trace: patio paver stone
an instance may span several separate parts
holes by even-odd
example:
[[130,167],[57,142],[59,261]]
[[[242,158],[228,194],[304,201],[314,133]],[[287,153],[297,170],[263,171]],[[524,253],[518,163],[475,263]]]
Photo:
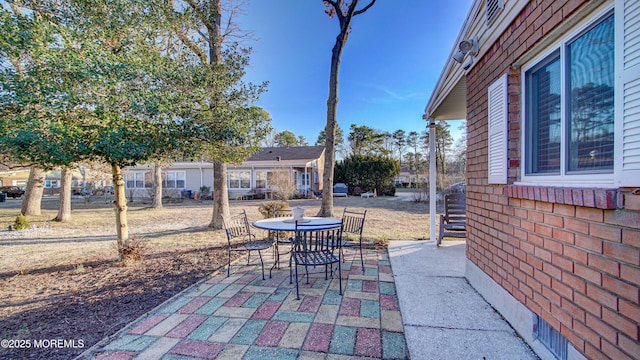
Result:
[[[270,279],[262,280],[259,266],[246,267],[226,277],[226,268],[188,289],[135,323],[131,324],[109,342],[86,353],[87,359],[123,359],[140,358],[187,359],[344,359],[363,357],[402,359],[409,356],[388,257],[386,249],[365,249],[365,268],[360,267],[359,257],[348,251],[347,261],[342,263],[343,295],[339,294],[339,282],[337,278],[324,279],[324,272],[311,274],[308,285],[306,277],[300,277],[300,300],[296,300],[295,285],[289,282],[289,267],[283,266],[274,270]],[[271,260],[268,256],[265,265]]]

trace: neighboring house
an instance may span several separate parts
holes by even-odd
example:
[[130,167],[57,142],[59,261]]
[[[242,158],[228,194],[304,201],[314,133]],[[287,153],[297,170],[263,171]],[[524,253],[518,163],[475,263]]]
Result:
[[[178,161],[167,167],[162,167],[163,191],[163,196],[173,198],[180,198],[191,192],[192,197],[198,192],[203,185],[213,189],[213,166],[211,162],[199,161]],[[150,199],[153,194],[153,176],[154,164],[148,164],[124,168],[125,191],[128,199]]]
[[578,359],[639,359],[640,355],[640,110],[640,7],[636,1],[475,0],[426,108],[425,117],[428,121],[467,119],[467,247],[466,278],[543,358]]
[[29,169],[9,169],[1,165],[0,170],[0,186],[15,186],[26,187],[29,175]]
[[[227,182],[229,198],[234,199],[242,197],[261,195],[269,197],[277,190],[278,182],[283,186],[283,177],[296,193],[305,195],[311,191],[317,192],[322,190],[322,176],[324,164],[324,146],[306,146],[302,147],[268,147],[255,154],[240,165],[228,165],[227,172]],[[186,190],[194,194],[203,186],[207,186],[213,189],[213,173],[212,162],[177,162],[163,170],[163,177],[165,194],[172,197],[181,196]],[[125,174],[125,179],[127,191],[137,198],[150,197],[153,184],[152,175],[153,165],[141,165],[127,168]]]
[[[75,169],[72,176],[72,190],[76,193],[81,193],[83,189],[91,190],[101,188],[111,184],[111,175],[98,172],[83,168],[81,169]],[[0,170],[0,186],[18,186],[26,188],[30,172],[30,168],[25,168],[10,170],[5,168]],[[44,188],[43,193],[47,195],[59,193],[61,184],[61,170],[53,170],[46,172],[45,177]]]
[[[111,174],[97,170],[81,165],[81,166],[73,169],[71,187],[73,195],[89,194],[93,193],[97,190],[102,189],[107,186],[111,185]],[[56,169],[47,172],[45,176],[44,189],[44,195],[59,194],[61,185],[61,169]]]
[[285,179],[291,179],[291,184],[295,189],[297,193],[305,195],[309,192],[318,192],[322,190],[322,179],[324,167],[325,153],[324,146],[304,146],[300,147],[268,147],[255,154],[238,166],[228,165],[228,180],[229,198],[235,198],[246,194],[262,192],[268,194],[277,190],[279,182],[283,182],[283,174],[288,174]]
[[411,187],[416,187],[423,183],[427,181],[427,176],[414,170],[410,170],[407,166],[401,166],[401,171],[399,175],[395,177],[395,182],[396,186],[401,186],[406,188]]

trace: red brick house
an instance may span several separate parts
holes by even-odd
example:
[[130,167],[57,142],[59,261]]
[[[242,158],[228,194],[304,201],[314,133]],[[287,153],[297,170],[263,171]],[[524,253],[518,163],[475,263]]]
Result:
[[542,358],[577,359],[640,359],[640,43],[640,2],[627,0],[592,1],[582,0],[475,0],[426,108],[424,118],[430,121],[467,119],[467,279],[511,324]]

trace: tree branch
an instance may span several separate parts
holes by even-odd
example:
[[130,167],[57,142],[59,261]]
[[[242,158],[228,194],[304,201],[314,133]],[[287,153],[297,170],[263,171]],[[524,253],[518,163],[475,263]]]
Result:
[[336,2],[331,0],[323,0],[324,3],[327,3],[331,5],[337,10],[338,8],[338,6]]
[[361,9],[354,12],[353,16],[361,14],[365,12],[371,7],[373,6],[376,1],[377,0],[372,0],[368,5]]
[[192,41],[190,39],[187,35],[178,28],[178,26],[174,26],[174,30],[176,34],[183,44],[196,54],[203,64],[208,64],[208,58],[205,52],[196,44]]
[[201,10],[199,6],[194,1],[190,0],[185,0],[186,4],[187,2],[191,8],[198,14],[202,13],[201,12]]

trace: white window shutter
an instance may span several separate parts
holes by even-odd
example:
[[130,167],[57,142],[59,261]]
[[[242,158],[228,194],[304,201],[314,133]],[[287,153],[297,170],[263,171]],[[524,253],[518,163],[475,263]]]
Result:
[[615,6],[616,40],[616,85],[615,90],[616,134],[617,186],[640,186],[640,2],[633,0],[616,0]]
[[506,184],[508,171],[507,160],[507,134],[508,110],[507,73],[502,76],[488,88],[488,184]]

